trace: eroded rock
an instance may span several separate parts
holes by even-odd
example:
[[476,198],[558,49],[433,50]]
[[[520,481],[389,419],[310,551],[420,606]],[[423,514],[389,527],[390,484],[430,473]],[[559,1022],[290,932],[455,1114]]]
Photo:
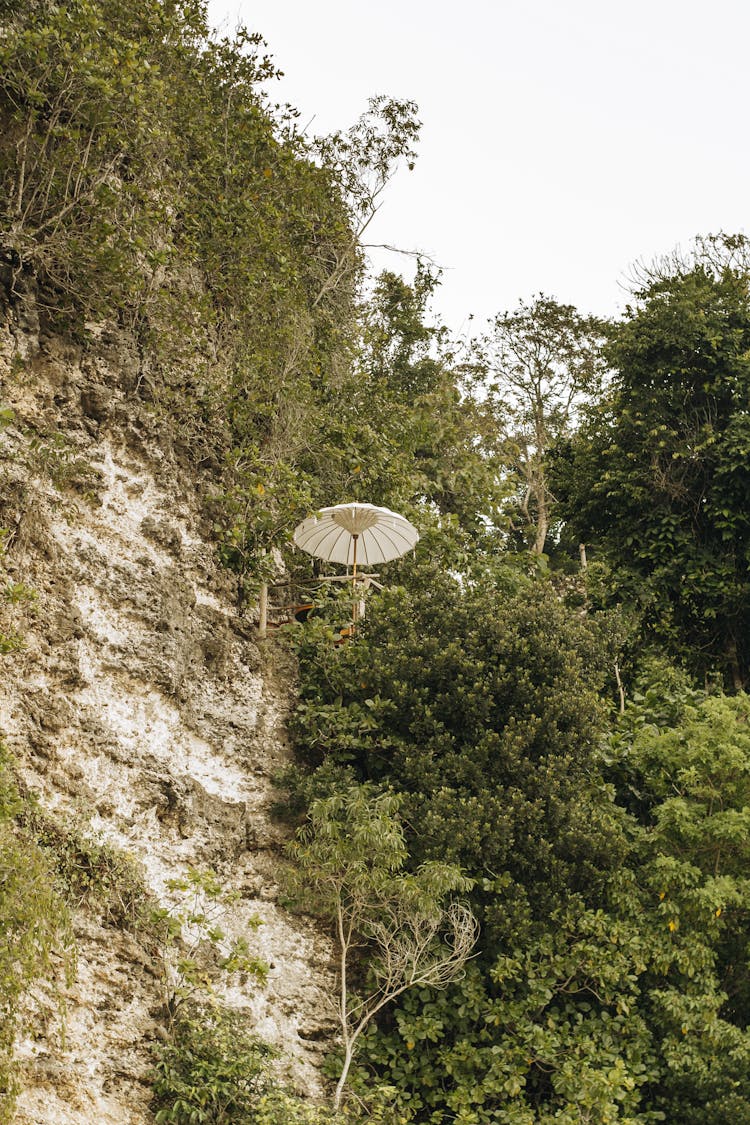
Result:
[[[270,818],[274,776],[289,757],[284,728],[290,680],[263,667],[250,616],[238,617],[231,580],[214,568],[211,545],[202,538],[198,496],[125,398],[137,375],[133,352],[108,329],[97,329],[102,352],[96,362],[54,340],[0,349],[0,375],[5,377],[4,399],[16,407],[20,425],[6,435],[14,456],[0,461],[0,492],[15,523],[8,561],[14,579],[35,587],[38,600],[23,621],[26,649],[4,665],[6,676],[0,696],[0,728],[41,804],[78,831],[117,846],[138,861],[151,892],[166,905],[176,901],[169,882],[194,867],[211,867],[240,897],[217,918],[229,938],[247,936],[253,950],[271,965],[265,987],[252,980],[231,981],[226,1000],[249,1013],[258,1034],[281,1048],[298,1089],[312,1095],[320,1093],[319,1063],[331,1031],[327,998],[332,992],[329,944],[308,920],[290,915],[279,904],[278,863],[286,832]],[[95,915],[75,916],[80,968],[68,1001],[67,1045],[30,1038],[20,1045],[25,1084],[17,1120],[27,1125],[141,1125],[151,1121],[148,1078],[154,1042],[163,1036],[161,968],[152,940],[123,932]],[[92,494],[51,481],[38,461],[21,459],[26,420],[63,430],[85,478],[95,482]],[[9,380],[13,356],[35,356],[23,379]]]

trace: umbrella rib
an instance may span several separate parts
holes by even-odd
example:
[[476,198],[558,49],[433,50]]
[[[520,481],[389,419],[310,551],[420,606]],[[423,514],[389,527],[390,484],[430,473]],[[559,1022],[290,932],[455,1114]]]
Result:
[[328,533],[329,528],[325,521],[313,518],[308,522],[307,526],[303,525],[298,540],[303,542],[307,545],[316,544]]
[[324,528],[319,528],[306,539],[304,547],[312,554],[318,555],[322,549],[329,531]]
[[[342,536],[349,536],[351,541],[351,535],[346,529],[338,527],[338,534],[331,552],[331,557],[338,546]],[[350,544],[347,548],[344,560],[335,560],[347,566],[349,565],[349,558]]]
[[307,546],[316,545],[326,533],[325,527],[318,524],[314,524],[300,536],[300,540]]
[[[379,527],[378,530],[381,535],[393,546],[400,551],[400,545],[389,535],[387,530],[383,527]],[[383,553],[381,549],[381,553],[384,557],[384,551]],[[399,558],[399,555],[395,556]],[[382,559],[385,561],[385,558]]]
[[326,528],[325,534],[320,539],[317,545],[317,552],[318,556],[326,561],[338,561],[334,558],[341,535],[341,530],[336,524]]
[[306,540],[306,538],[312,534],[315,528],[317,521],[313,518],[303,521],[296,529],[292,540],[299,545]]
[[326,535],[322,538],[319,546],[321,551],[324,549],[327,553],[322,556],[328,561],[332,561],[340,539],[341,531],[336,524],[326,530]]
[[[336,557],[336,553],[338,549],[338,545],[341,541],[342,534],[346,534],[340,527],[335,524],[326,532],[325,543],[325,554],[319,557],[323,558],[328,562],[339,562],[346,561]],[[324,550],[323,541],[320,545],[320,550]]]
[[[363,547],[363,563],[368,566],[375,565],[375,560],[371,557],[372,553],[370,549],[370,543],[377,547],[377,540],[373,534],[363,535],[362,549]],[[373,529],[367,529],[370,531]]]

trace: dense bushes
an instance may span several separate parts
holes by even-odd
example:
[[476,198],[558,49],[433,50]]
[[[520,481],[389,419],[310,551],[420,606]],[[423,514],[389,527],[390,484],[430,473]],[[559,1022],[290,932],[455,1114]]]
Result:
[[300,645],[302,690],[295,726],[300,753],[319,768],[306,790],[347,786],[352,776],[392,788],[401,800],[412,864],[428,859],[457,862],[475,883],[469,899],[483,922],[479,956],[462,981],[443,994],[425,988],[404,997],[368,1038],[354,1083],[394,1086],[394,1103],[409,1121],[466,1123],[629,1122],[724,1120],[750,1112],[743,1089],[749,1076],[748,997],[743,953],[748,918],[742,869],[746,810],[745,778],[750,767],[746,699],[705,698],[671,670],[649,665],[653,688],[635,697],[613,729],[598,696],[613,659],[611,620],[567,606],[551,581],[488,570],[477,586],[438,576],[372,599],[365,627],[343,651],[308,630]]
[[548,584],[523,579],[519,593],[508,596],[494,589],[490,570],[483,581],[466,590],[455,580],[435,572],[424,590],[398,588],[382,594],[358,643],[334,655],[302,645],[303,687],[295,724],[301,744],[313,758],[353,765],[362,776],[391,784],[406,797],[404,818],[411,825],[414,856],[458,862],[471,874],[510,870],[525,884],[537,883],[534,912],[544,913],[560,887],[591,886],[587,860],[613,853],[614,842],[592,810],[599,801],[589,779],[592,758],[605,717],[596,689],[603,681],[607,661],[606,642],[586,621],[566,611]]

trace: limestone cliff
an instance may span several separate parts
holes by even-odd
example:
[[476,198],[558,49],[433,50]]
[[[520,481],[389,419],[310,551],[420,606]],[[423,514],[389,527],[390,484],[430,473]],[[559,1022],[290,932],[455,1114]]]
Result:
[[[1,661],[0,730],[20,766],[24,781],[59,818],[135,857],[156,897],[170,903],[169,880],[192,867],[210,867],[242,895],[219,919],[227,935],[247,934],[252,948],[271,965],[265,987],[251,979],[233,986],[228,1001],[249,1010],[258,1033],[281,1049],[297,1088],[314,1096],[321,1088],[317,1070],[329,1031],[330,948],[312,924],[280,906],[277,873],[283,833],[270,817],[274,775],[289,757],[284,725],[291,681],[281,652],[258,646],[252,615],[237,613],[231,582],[215,565],[211,546],[202,533],[197,482],[175,460],[161,424],[133,397],[134,359],[122,339],[98,330],[86,349],[34,336],[35,324],[0,326],[0,404],[14,408],[15,420],[0,436],[0,524],[11,529],[6,564],[12,578],[36,590],[36,601],[23,616],[24,649]],[[163,1034],[163,990],[160,960],[149,941],[115,927],[86,907],[75,912],[78,976],[68,996],[67,1040],[64,1048],[31,1036],[20,1044],[24,1087],[16,1119],[28,1125],[134,1125],[150,1121],[148,1076],[153,1041]]]

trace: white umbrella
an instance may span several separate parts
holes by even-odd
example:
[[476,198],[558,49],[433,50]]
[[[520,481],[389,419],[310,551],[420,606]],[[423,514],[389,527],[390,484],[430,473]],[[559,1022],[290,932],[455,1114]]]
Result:
[[416,545],[420,535],[412,524],[402,516],[386,508],[355,502],[324,508],[301,523],[295,530],[293,540],[297,546],[316,557],[328,561],[352,566],[355,580],[358,562],[370,566],[391,561],[404,555]]

